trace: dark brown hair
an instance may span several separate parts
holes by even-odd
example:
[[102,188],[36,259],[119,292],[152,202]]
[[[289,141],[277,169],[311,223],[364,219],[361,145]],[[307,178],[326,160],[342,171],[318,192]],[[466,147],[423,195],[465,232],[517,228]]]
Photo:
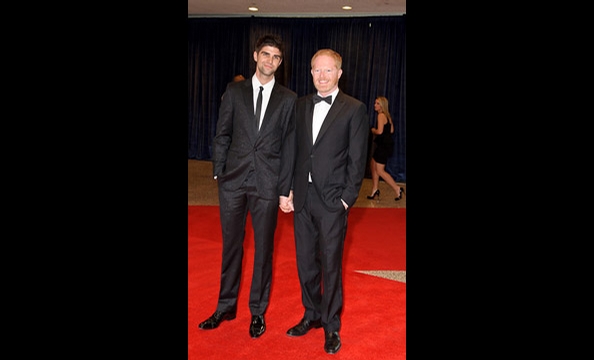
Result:
[[259,38],[256,43],[255,48],[255,53],[259,53],[262,48],[262,47],[267,46],[275,47],[275,48],[279,49],[282,59],[284,52],[284,46],[282,40],[279,36],[270,34],[268,34]]

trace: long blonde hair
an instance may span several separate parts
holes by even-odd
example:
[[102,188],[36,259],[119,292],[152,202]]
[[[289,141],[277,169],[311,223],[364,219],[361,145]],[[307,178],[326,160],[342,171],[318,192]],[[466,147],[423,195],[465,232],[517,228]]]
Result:
[[389,121],[389,123],[393,125],[392,117],[391,116],[389,110],[389,103],[387,98],[383,96],[378,96],[377,99],[384,114],[385,114]]

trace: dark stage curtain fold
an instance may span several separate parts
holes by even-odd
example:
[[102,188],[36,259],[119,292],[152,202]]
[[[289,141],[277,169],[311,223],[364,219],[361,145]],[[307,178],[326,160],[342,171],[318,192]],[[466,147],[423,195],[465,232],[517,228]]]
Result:
[[[389,101],[390,112],[395,123],[394,143],[394,154],[387,163],[386,169],[397,182],[406,182],[406,15],[395,16],[332,18],[188,18],[188,159],[211,160],[212,152],[212,140],[215,134],[221,97],[227,84],[237,74],[243,74],[247,79],[256,71],[252,54],[256,39],[267,32],[281,35],[286,46],[284,60],[276,74],[276,80],[301,96],[315,92],[310,71],[310,61],[313,54],[321,48],[332,48],[343,56],[343,74],[339,81],[340,89],[364,102],[368,109],[370,127],[374,125],[376,114],[373,106],[376,96],[385,96]],[[367,158],[371,159],[371,141]]]

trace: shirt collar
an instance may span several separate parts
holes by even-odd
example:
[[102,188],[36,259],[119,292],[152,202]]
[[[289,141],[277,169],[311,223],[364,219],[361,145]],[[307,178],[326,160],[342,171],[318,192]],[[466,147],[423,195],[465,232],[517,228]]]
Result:
[[255,74],[254,74],[252,78],[252,85],[254,89],[259,89],[260,86],[263,86],[265,90],[271,90],[274,86],[275,82],[275,78],[273,76],[273,79],[264,85],[260,83]]

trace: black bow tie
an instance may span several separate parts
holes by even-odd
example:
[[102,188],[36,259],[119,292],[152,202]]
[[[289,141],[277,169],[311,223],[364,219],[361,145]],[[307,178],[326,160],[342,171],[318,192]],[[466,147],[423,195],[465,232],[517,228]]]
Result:
[[332,103],[332,96],[330,95],[326,97],[323,98],[316,94],[316,95],[313,96],[314,105],[322,101],[326,101],[327,103],[331,105]]

